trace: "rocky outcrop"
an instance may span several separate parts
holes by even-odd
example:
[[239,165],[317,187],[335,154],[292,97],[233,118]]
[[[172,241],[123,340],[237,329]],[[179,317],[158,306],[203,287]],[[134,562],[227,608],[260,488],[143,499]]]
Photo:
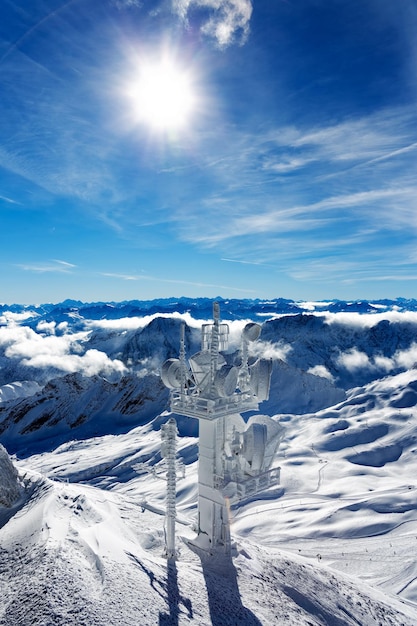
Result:
[[22,488],[18,473],[11,460],[5,448],[0,443],[0,507],[5,507],[9,508],[15,504],[20,497],[22,492]]

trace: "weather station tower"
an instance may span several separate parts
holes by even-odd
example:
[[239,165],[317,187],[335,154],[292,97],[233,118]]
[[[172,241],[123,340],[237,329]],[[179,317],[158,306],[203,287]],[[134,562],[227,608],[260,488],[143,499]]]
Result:
[[283,429],[277,422],[265,415],[254,414],[246,424],[240,413],[258,411],[259,403],[269,397],[272,362],[266,359],[254,359],[249,356],[249,343],[258,340],[261,329],[259,324],[247,323],[242,332],[240,350],[233,354],[227,353],[229,332],[229,325],[220,322],[220,307],[216,301],[213,305],[213,323],[203,324],[201,331],[201,350],[187,360],[185,350],[185,323],[181,327],[179,359],[169,359],[163,363],[161,375],[163,382],[170,390],[170,406],[172,413],[199,419],[198,513],[198,534],[193,543],[204,550],[211,550],[222,546],[227,552],[230,548],[230,534],[229,505],[246,498],[279,483],[279,468],[270,469]]

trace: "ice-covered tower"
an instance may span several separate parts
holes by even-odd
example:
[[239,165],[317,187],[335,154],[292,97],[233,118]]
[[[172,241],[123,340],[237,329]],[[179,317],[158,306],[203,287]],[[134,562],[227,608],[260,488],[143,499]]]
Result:
[[243,328],[241,347],[238,356],[227,354],[229,326],[220,322],[220,311],[218,302],[213,304],[213,323],[202,325],[201,350],[187,360],[185,353],[185,324],[181,327],[180,350],[179,359],[169,359],[163,364],[161,376],[164,383],[171,391],[171,409],[173,413],[189,416],[199,420],[198,519],[198,536],[196,542],[200,547],[208,549],[221,545],[227,549],[230,544],[228,501],[235,500],[265,488],[279,479],[279,471],[269,470],[282,430],[278,424],[266,416],[254,416],[246,424],[240,414],[247,411],[257,411],[259,402],[268,399],[272,364],[270,360],[248,358],[248,343],[258,338],[261,328],[258,324],[250,323]]

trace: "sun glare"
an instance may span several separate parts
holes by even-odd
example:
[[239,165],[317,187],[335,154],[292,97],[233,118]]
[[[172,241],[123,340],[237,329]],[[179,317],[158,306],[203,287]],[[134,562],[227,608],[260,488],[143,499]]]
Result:
[[154,63],[147,62],[141,66],[136,84],[132,87],[131,92],[134,102],[134,109],[139,121],[157,130],[174,130],[179,129],[189,123],[195,104],[195,95],[193,91],[191,78],[189,73],[167,59]]

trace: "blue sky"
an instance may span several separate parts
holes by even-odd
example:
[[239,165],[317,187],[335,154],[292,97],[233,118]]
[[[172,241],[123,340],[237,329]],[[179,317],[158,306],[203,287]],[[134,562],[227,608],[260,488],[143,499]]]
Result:
[[[417,6],[414,0],[180,0],[164,1],[109,0],[6,0],[0,4],[0,302],[35,303],[74,298],[86,301],[140,299],[175,296],[284,297],[297,299],[417,297]],[[144,80],[145,72],[165,83],[144,113],[149,86]],[[177,104],[175,88],[159,70],[164,62],[188,99]]]

